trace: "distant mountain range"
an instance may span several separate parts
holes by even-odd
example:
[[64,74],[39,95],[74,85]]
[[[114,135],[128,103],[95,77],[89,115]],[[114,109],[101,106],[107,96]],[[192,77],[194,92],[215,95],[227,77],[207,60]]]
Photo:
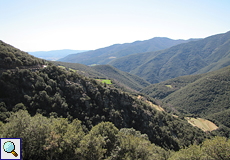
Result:
[[76,53],[75,54],[88,51],[89,50],[76,50],[64,49],[62,50],[55,50],[47,51],[43,51],[27,52],[30,54],[36,57],[48,60],[54,61],[64,57],[70,54]]
[[230,32],[225,33],[212,36],[199,40],[181,44],[172,47],[164,50],[153,52],[142,53],[134,54],[120,58],[114,60],[108,63],[109,64],[119,69],[139,76],[151,83],[156,83],[180,76],[193,74],[204,73],[211,71],[217,70],[226,66],[230,65]]
[[132,54],[137,53],[150,52],[165,49],[173,46],[179,44],[197,40],[198,39],[180,40],[173,40],[168,38],[162,37],[156,37],[149,40],[141,41],[137,41],[132,43],[118,44],[114,44],[114,45],[99,49],[78,54],[72,54],[58,60],[64,62],[79,63],[87,65],[102,64],[106,64],[115,59],[126,56]]

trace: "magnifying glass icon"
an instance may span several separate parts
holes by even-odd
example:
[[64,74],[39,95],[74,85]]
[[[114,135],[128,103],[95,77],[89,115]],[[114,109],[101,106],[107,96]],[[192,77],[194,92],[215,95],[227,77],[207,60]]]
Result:
[[4,143],[3,147],[4,151],[8,153],[12,153],[16,158],[18,155],[14,150],[15,150],[15,146],[13,142],[9,141],[8,141]]

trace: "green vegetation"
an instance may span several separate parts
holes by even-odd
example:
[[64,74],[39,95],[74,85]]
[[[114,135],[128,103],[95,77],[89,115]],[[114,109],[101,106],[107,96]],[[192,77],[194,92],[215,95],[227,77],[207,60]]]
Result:
[[[161,99],[163,102],[163,108],[168,112],[178,115],[191,116],[204,118],[209,120],[213,122],[219,126],[216,132],[220,132],[220,134],[229,137],[230,135],[230,129],[229,118],[230,114],[229,110],[230,94],[230,89],[229,85],[230,77],[230,66],[229,66],[222,69],[204,74],[195,75],[179,77],[172,79],[156,84],[151,85],[140,91],[142,92],[152,97],[152,98]],[[165,86],[170,84],[173,87],[171,88]]]
[[76,70],[69,68],[69,71],[76,72]]
[[205,160],[210,159],[217,160],[221,159],[222,160],[229,160],[230,158],[230,154],[229,150],[230,146],[230,141],[223,137],[216,137],[210,140],[206,140],[201,144],[203,145],[197,145],[195,144],[190,146],[190,147],[183,149],[182,149],[174,154],[168,159],[170,160],[178,160],[182,159],[191,160]]
[[[109,85],[103,85],[95,80],[84,77],[74,72],[68,72],[64,69],[49,64],[48,66],[35,72],[27,69],[22,69],[15,72],[11,71],[3,72],[0,81],[0,95],[2,102],[1,106],[3,112],[1,115],[2,121],[6,121],[5,117],[8,117],[11,111],[15,112],[20,109],[26,109],[32,116],[39,112],[45,116],[53,115],[57,117],[61,116],[70,120],[77,118],[81,121],[83,125],[90,129],[97,124],[103,121],[108,121],[113,122],[115,126],[119,129],[126,127],[135,129],[147,134],[151,142],[165,148],[177,150],[182,146],[186,146],[194,142],[195,139],[200,139],[201,142],[206,136],[200,129],[192,128],[186,121],[174,117],[163,112],[159,112],[144,101],[140,100],[135,96],[129,93],[124,92]],[[149,99],[152,103],[156,105],[153,99]],[[172,136],[176,134],[176,138]]]
[[7,119],[7,123],[1,124],[0,137],[9,138],[21,138],[21,154],[23,159],[87,159],[93,160],[104,159],[133,159],[156,160],[162,160],[167,159],[172,160],[185,158],[190,160],[199,159],[222,159],[226,160],[230,158],[230,154],[229,150],[230,146],[230,141],[223,137],[217,137],[205,140],[201,145],[194,144],[189,146],[189,147],[176,152],[171,151],[167,151],[153,144],[148,140],[148,136],[139,132],[132,128],[131,129],[123,128],[119,130],[110,122],[102,122],[94,126],[90,131],[86,131],[80,121],[74,118],[71,123],[65,118],[56,118],[53,116],[45,117],[39,114],[32,116],[26,111],[20,110],[14,113]]
[[230,115],[230,108],[228,109],[227,109],[223,111],[218,112],[213,114],[208,115],[207,118],[213,121],[215,121],[215,120],[219,122],[221,124],[225,125],[225,126],[230,128],[230,123],[229,119]]
[[151,144],[146,135],[140,134],[140,132],[133,129],[128,129],[124,128],[119,130],[110,122],[102,122],[93,127],[90,131],[84,131],[84,127],[79,120],[75,119],[71,122],[64,118],[55,118],[52,116],[48,118],[38,114],[32,117],[30,115],[27,111],[21,110],[12,114],[7,121],[7,123],[1,125],[0,137],[11,138],[21,138],[21,154],[23,159],[88,159],[92,160],[105,159],[151,159],[154,157],[158,159],[163,159],[164,156],[168,154],[165,150],[153,144]]
[[100,73],[104,75],[109,79],[113,79],[112,80],[113,85],[115,82],[117,85],[118,86],[127,86],[127,87],[132,89],[138,91],[145,87],[146,87],[151,84],[141,78],[135,75],[130,74],[119,70],[109,65],[98,65],[94,67],[93,68],[93,69]]
[[220,70],[201,75],[201,77],[193,82],[179,89],[165,97],[163,101],[172,105],[178,110],[182,111],[183,110],[187,111],[189,113],[195,114],[201,117],[208,116],[206,115],[211,115],[214,113],[220,112],[229,108],[230,87],[229,83],[230,79],[230,66]]
[[[176,78],[167,80],[159,83],[153,84],[141,90],[141,92],[146,94],[154,98],[161,99],[163,99],[172,93],[182,88],[191,83],[192,83],[207,74],[202,74],[204,75],[194,75],[178,77]],[[172,87],[167,87],[170,85]]]
[[95,50],[82,53],[72,54],[58,60],[64,62],[79,63],[91,66],[93,66],[96,64],[100,65],[101,64],[106,64],[112,60],[118,58],[126,56],[132,54],[137,53],[150,52],[165,49],[178,44],[187,42],[192,41],[192,39],[188,40],[174,40],[167,38],[157,37],[152,39],[143,41],[137,41],[132,43],[118,44]]
[[171,89],[174,88],[170,85],[164,85],[167,87]]
[[41,59],[37,58],[36,58],[32,56],[27,53],[15,48],[12,46],[8,44],[7,44],[0,40],[0,68],[5,69],[12,69],[16,67],[25,67],[41,65],[45,64],[45,61]]
[[102,74],[96,71],[91,67],[81,64],[77,63],[69,63],[56,61],[52,61],[52,65],[53,64],[57,66],[64,66],[66,68],[71,68],[69,69],[73,71],[74,69],[76,72],[77,73],[83,75],[87,77],[94,78],[104,78],[106,77]]
[[104,79],[95,79],[103,83],[110,84],[112,84],[111,81],[112,80]]
[[63,69],[67,69],[63,66],[57,66]]
[[[79,64],[74,65],[70,64],[64,65],[60,62],[56,62],[56,66],[50,63],[45,67],[29,67],[23,66],[19,67],[2,63],[0,75],[0,137],[9,138],[13,138],[18,137],[22,139],[22,159],[29,159],[125,159],[183,159],[184,157],[194,159],[194,156],[202,156],[203,159],[229,159],[229,142],[223,137],[213,137],[217,135],[229,137],[230,131],[227,125],[219,124],[218,129],[211,132],[204,132],[200,129],[192,126],[182,117],[186,114],[191,114],[194,109],[193,116],[202,115],[209,116],[209,120],[213,119],[219,123],[227,119],[227,117],[219,117],[223,115],[223,110],[229,111],[227,104],[229,96],[229,67],[223,69],[218,71],[205,74],[188,77],[178,78],[173,84],[168,82],[161,85],[159,89],[162,87],[167,90],[171,90],[171,93],[167,92],[167,96],[164,95],[163,103],[155,99],[140,93],[136,93],[126,92],[113,84],[103,84],[94,79],[109,79],[106,77],[98,77],[106,74],[115,73],[121,79],[126,79],[126,83],[131,75],[120,72],[112,67],[108,65],[91,67]],[[201,98],[205,97],[206,102],[202,102],[211,106],[212,102],[209,98],[219,103],[221,99],[222,106],[218,108],[211,108],[216,114],[208,114],[207,106],[198,106],[201,108],[187,108],[185,107],[180,110],[178,106],[174,106],[170,103],[165,103],[166,99],[172,101],[169,97],[180,92],[182,96],[197,97],[196,93],[204,93],[197,95]],[[162,104],[166,111],[170,109],[183,113],[182,115],[174,116],[161,109]],[[39,58],[37,62],[45,62]],[[132,82],[130,77],[130,83],[138,82],[138,80]],[[91,79],[90,76],[99,76]],[[11,50],[17,50],[11,46]],[[15,56],[17,52],[11,52]],[[187,156],[185,151],[191,154]],[[196,90],[203,87],[199,92]],[[204,109],[199,113],[197,110]],[[205,94],[211,95],[207,98]],[[27,62],[34,62],[31,59]],[[86,77],[85,74],[92,74]],[[187,98],[188,103],[192,102]],[[65,68],[71,68],[69,71]],[[187,94],[184,90],[188,90]],[[189,89],[195,89],[195,91]]]
[[114,87],[118,88],[122,88],[122,90],[131,92],[129,91],[135,92],[140,90],[149,85],[151,84],[149,83],[143,79],[135,75],[130,74],[119,70],[111,66],[107,65],[99,65],[92,67],[76,63],[70,63],[60,62],[54,61],[56,62],[51,62],[53,63],[57,66],[65,66],[66,68],[70,68],[69,71],[76,71],[76,73],[92,78],[97,79],[110,79]]
[[180,44],[164,50],[154,52],[150,52],[134,54],[120,58],[115,59],[107,64],[114,66],[119,69],[136,75],[146,80],[151,83],[158,83],[170,79],[181,76],[201,73],[205,73],[211,71],[217,70],[230,65],[230,47],[230,32],[226,33],[212,36],[196,41]]

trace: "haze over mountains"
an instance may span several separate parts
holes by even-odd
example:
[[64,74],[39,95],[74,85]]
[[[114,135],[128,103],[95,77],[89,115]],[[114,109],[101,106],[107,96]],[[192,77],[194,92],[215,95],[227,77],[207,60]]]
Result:
[[111,46],[106,47],[91,51],[86,52],[79,54],[72,54],[60,59],[59,60],[59,61],[66,62],[79,63],[87,65],[100,64],[106,64],[111,61],[118,58],[132,54],[137,53],[149,52],[154,51],[165,49],[178,44],[196,40],[198,39],[180,40],[173,40],[168,38],[162,37],[156,37],[149,40],[141,41],[136,41],[132,43],[119,44],[115,44]]
[[64,49],[62,50],[57,50],[45,51],[41,51],[27,52],[30,54],[36,57],[48,60],[54,61],[64,57],[70,54],[76,53],[75,54],[87,51],[88,50],[76,50]]

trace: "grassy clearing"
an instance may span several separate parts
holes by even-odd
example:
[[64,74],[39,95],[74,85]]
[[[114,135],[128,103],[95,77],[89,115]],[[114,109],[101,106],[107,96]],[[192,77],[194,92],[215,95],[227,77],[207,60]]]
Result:
[[76,70],[69,68],[69,72],[70,71],[76,72]]
[[88,65],[92,67],[98,65],[96,64],[90,64],[92,65]]
[[215,124],[210,121],[200,118],[196,118],[198,119],[190,117],[185,117],[185,118],[188,122],[189,123],[194,126],[198,127],[199,128],[205,132],[208,131],[212,131],[218,129],[218,128]]
[[63,69],[65,69],[65,67],[63,66],[57,66]]
[[104,79],[96,79],[96,80],[101,82],[104,83],[108,84],[112,84],[111,81],[112,80]]
[[172,89],[173,87],[170,85],[164,85],[167,87]]

